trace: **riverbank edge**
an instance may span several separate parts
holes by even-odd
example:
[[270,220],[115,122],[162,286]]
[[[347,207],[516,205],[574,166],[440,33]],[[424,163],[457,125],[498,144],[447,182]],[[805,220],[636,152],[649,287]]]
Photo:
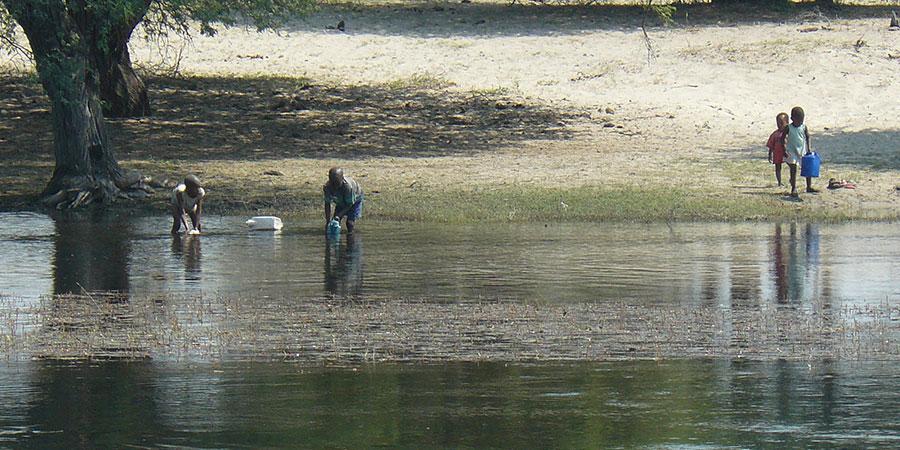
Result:
[[[686,222],[741,222],[746,221],[777,222],[800,221],[829,223],[859,220],[892,222],[900,219],[900,212],[897,208],[861,205],[822,207],[821,203],[804,202],[803,198],[845,194],[826,191],[815,194],[801,194],[800,200],[791,198],[782,187],[766,187],[749,194],[726,189],[710,190],[685,186],[583,186],[568,188],[526,185],[486,186],[422,187],[398,186],[365,191],[364,218],[383,220],[459,223],[496,222],[630,222],[653,223]],[[285,215],[303,218],[314,218],[324,213],[320,190],[306,185],[258,186],[238,177],[207,187],[208,195],[204,205],[204,214],[225,215]],[[104,211],[135,216],[167,215],[171,196],[168,189],[158,189],[152,194],[138,198],[122,199],[110,204],[89,205],[84,211]],[[40,204],[39,194],[5,195],[0,202],[0,212],[79,213]],[[40,185],[38,179],[29,185]]]

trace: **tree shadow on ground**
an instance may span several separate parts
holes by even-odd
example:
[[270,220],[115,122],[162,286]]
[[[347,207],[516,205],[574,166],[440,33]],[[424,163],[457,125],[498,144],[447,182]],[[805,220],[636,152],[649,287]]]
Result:
[[[150,80],[154,111],[152,117],[106,121],[116,154],[120,160],[262,160],[300,157],[356,159],[383,156],[406,157],[427,157],[488,152],[502,145],[533,139],[564,139],[572,132],[563,125],[569,114],[499,95],[459,93],[441,89],[383,86],[324,86],[288,78],[236,78],[197,77],[184,79],[154,78]],[[4,164],[36,160],[52,161],[52,135],[48,102],[37,85],[0,81],[0,98],[7,99],[0,114],[0,142]]]
[[[811,131],[811,139],[812,150],[818,153],[822,161],[823,166],[831,164],[839,164],[858,169],[879,171],[890,170],[900,170],[900,129],[892,130],[870,130],[850,131],[830,130],[823,132]],[[761,145],[744,149],[739,152],[753,159],[765,158],[765,147]]]
[[844,164],[872,170],[900,170],[900,130],[860,130],[862,131],[849,132],[831,131],[811,136],[812,149],[818,153],[825,164],[833,163],[838,164]]
[[[340,3],[322,6],[320,10],[309,17],[285,27],[287,31],[328,31],[340,33],[334,26],[340,21],[345,21],[344,32],[352,34],[371,34],[387,36],[430,37],[483,37],[567,35],[596,30],[622,30],[665,25],[660,17],[640,4],[631,5],[611,4],[570,5],[525,0],[515,3],[493,2],[414,2],[383,4]],[[885,18],[885,29],[895,5],[851,5],[775,2],[727,2],[716,3],[677,4],[669,26],[682,27],[707,26],[732,26],[764,22],[777,23],[820,23],[839,18]]]

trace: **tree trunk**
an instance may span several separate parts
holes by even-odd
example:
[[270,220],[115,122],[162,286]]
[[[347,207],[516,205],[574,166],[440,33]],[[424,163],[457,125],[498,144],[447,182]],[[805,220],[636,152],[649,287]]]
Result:
[[73,0],[71,10],[84,36],[88,39],[89,51],[92,66],[97,70],[104,114],[108,117],[139,117],[151,114],[147,88],[144,82],[133,70],[128,49],[128,42],[134,29],[143,18],[150,7],[150,0],[126,0],[118,7],[112,9],[87,4],[87,0]]
[[95,202],[113,202],[119,195],[121,189],[138,184],[141,178],[123,171],[116,160],[106,132],[98,95],[98,86],[95,72],[89,68],[89,50],[64,2],[60,0],[6,0],[6,5],[27,36],[33,52],[36,66],[44,89],[50,100],[56,165],[53,175],[43,193],[45,202],[59,207],[73,207]]
[[96,68],[98,72],[100,83],[100,97],[103,103],[103,110],[106,116],[119,118],[126,117],[140,117],[150,115],[151,112],[147,87],[143,80],[139,77],[132,67],[126,39],[117,45],[117,50],[114,54],[106,55],[102,54],[94,57]]

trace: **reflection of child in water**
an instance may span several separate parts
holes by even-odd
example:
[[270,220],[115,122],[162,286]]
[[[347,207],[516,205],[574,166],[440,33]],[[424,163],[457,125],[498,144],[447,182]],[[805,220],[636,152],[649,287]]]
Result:
[[343,248],[338,240],[328,240],[325,249],[325,288],[330,294],[341,296],[349,296],[358,295],[361,291],[363,275],[362,262],[362,247],[360,237],[356,233],[347,235],[346,244]]
[[781,171],[785,153],[784,141],[789,121],[787,113],[781,112],[776,117],[777,129],[773,131],[768,140],[766,146],[768,149],[768,161],[774,164],[775,168],[775,175],[778,187],[782,185]]
[[177,234],[172,237],[172,254],[178,259],[182,259],[184,264],[186,279],[194,280],[197,279],[201,270],[201,260],[202,256],[200,243],[200,239],[193,236],[184,236]]
[[[172,207],[173,223],[171,233],[175,234],[179,232],[183,223],[187,232],[198,234],[201,230],[200,219],[202,212],[202,202],[205,195],[205,191],[201,186],[199,178],[195,175],[191,174],[185,177],[184,182],[179,184],[174,188],[172,196]],[[191,223],[188,223],[188,218],[190,218]]]

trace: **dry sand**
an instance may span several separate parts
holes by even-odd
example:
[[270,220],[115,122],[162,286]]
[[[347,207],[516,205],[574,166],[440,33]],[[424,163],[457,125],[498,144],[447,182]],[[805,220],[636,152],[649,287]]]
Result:
[[[487,154],[403,161],[408,179],[428,177],[435,182],[581,184],[687,183],[747,193],[779,193],[763,147],[779,113],[799,104],[805,108],[814,150],[823,158],[823,173],[816,186],[822,188],[832,176],[856,181],[859,189],[832,191],[804,198],[808,204],[872,210],[873,217],[896,212],[900,203],[898,167],[900,160],[897,113],[900,31],[888,30],[888,18],[838,18],[838,13],[796,9],[786,13],[718,13],[681,6],[674,16],[676,23],[664,28],[651,17],[648,32],[651,51],[641,29],[642,14],[634,9],[570,8],[456,2],[373,6],[327,6],[308,19],[277,32],[231,27],[214,38],[197,36],[187,45],[178,69],[184,74],[302,76],[325,82],[351,85],[436,84],[449,91],[507,93],[512,97],[576,113],[565,125],[576,133],[564,143],[531,140]],[[133,55],[140,65],[159,64],[159,48],[137,44]],[[723,161],[753,161],[741,170],[757,171],[747,180],[719,168]],[[358,163],[360,167],[397,166],[394,158],[390,162],[371,160]],[[345,32],[326,28],[344,20]],[[172,40],[169,52],[182,44]]]

